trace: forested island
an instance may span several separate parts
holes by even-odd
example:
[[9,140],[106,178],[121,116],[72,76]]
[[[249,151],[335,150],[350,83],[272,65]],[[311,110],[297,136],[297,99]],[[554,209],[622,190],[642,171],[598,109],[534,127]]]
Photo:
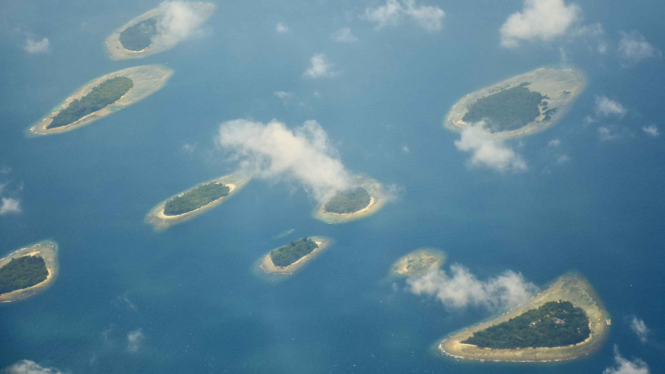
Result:
[[338,214],[348,214],[357,212],[367,207],[371,201],[371,197],[367,190],[361,187],[354,189],[340,192],[325,204],[324,208],[326,212]]
[[397,276],[406,276],[423,275],[433,270],[439,269],[443,264],[445,262],[446,256],[443,251],[433,248],[424,248],[409,253],[396,261],[391,268],[392,275]]
[[44,281],[49,275],[44,259],[39,256],[22,256],[24,257],[15,258],[5,265],[0,268],[0,294],[2,294],[31,287]]
[[546,97],[537,92],[533,92],[526,88],[531,82],[525,82],[515,87],[503,90],[482,98],[472,104],[462,119],[465,123],[473,123],[485,120],[489,121],[490,128],[496,131],[508,131],[518,129],[523,127],[534,120],[541,115],[540,109],[540,105]]
[[171,199],[172,200],[167,201],[164,207],[164,215],[169,216],[174,216],[193,211],[206,205],[229,194],[230,190],[228,185],[214,181],[209,183],[204,184]]
[[504,349],[550,347],[561,347],[580,343],[584,341],[590,336],[589,319],[583,309],[576,307],[569,301],[551,301],[536,309],[530,310],[519,316],[502,323],[474,333],[471,337],[461,343],[466,344],[472,344],[482,348]]
[[62,110],[54,117],[52,122],[46,128],[55,128],[68,125],[119,100],[124,95],[133,87],[133,81],[126,77],[118,76],[107,80],[92,89],[91,92],[80,99],[73,100],[66,108]]
[[319,247],[312,239],[305,237],[292,242],[286,245],[272,251],[270,254],[273,264],[278,267],[286,267],[294,263],[303,257],[309,254]]
[[139,22],[121,32],[119,36],[119,41],[125,49],[132,51],[139,51],[143,50],[151,45],[153,36],[157,34],[157,17],[153,17]]

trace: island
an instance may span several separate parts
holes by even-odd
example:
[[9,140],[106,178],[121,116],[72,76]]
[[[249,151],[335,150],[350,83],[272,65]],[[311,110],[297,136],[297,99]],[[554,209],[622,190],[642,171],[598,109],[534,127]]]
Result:
[[609,333],[610,319],[600,300],[589,283],[579,275],[567,274],[558,279],[546,289],[522,305],[491,320],[459,331],[443,339],[437,346],[441,353],[453,358],[459,359],[485,361],[530,362],[542,362],[571,360],[591,354],[601,347]]
[[301,269],[334,244],[333,239],[325,237],[316,236],[302,238],[275,249],[271,251],[260,259],[255,265],[256,269],[265,274],[280,277],[279,279],[290,276]]
[[163,230],[173,225],[187,221],[221,204],[244,187],[252,178],[243,173],[237,172],[209,181],[202,183],[176,195],[171,197],[154,207],[148,214],[145,221],[157,230]]
[[[142,58],[169,50],[186,38],[182,32],[170,32],[168,25],[174,22],[173,6],[163,2],[161,5],[133,19],[112,33],[105,41],[106,48],[111,58],[116,60]],[[200,2],[185,2],[179,4],[177,11],[187,10],[188,27],[194,29],[204,22],[213,14],[215,7],[214,3]]]
[[424,275],[430,271],[439,269],[442,266],[446,259],[446,255],[443,251],[433,248],[422,248],[409,253],[397,260],[391,268],[391,275],[399,277],[416,276]]
[[46,240],[41,242],[19,249],[0,259],[0,303],[7,303],[25,299],[35,295],[45,290],[52,285],[57,276],[58,270],[57,258],[58,246],[54,241]]
[[139,101],[147,97],[165,86],[174,71],[161,65],[147,65],[120,70],[95,79],[87,83],[27,130],[27,136],[50,135],[70,131],[92,123]]
[[467,125],[484,121],[493,136],[505,139],[530,135],[540,132],[552,126],[563,117],[574,100],[585,88],[586,80],[580,72],[570,69],[541,68],[508,79],[467,95],[454,105],[444,120],[444,127],[454,131],[462,131]]
[[388,196],[379,182],[366,176],[360,175],[353,177],[353,184],[355,187],[348,190],[339,192],[327,201],[319,205],[313,213],[313,217],[329,224],[338,224],[352,221],[372,215],[382,208],[387,200]]

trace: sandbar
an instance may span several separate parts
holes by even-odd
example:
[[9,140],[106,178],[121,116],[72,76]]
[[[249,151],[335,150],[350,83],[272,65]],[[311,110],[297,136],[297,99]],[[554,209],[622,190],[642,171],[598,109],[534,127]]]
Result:
[[[491,136],[504,139],[533,135],[552,126],[565,116],[570,105],[586,86],[586,80],[582,73],[573,69],[540,68],[502,81],[467,95],[456,103],[444,119],[444,127],[450,130],[458,132],[462,131],[468,124],[462,120],[472,105],[480,99],[503,90],[512,88],[524,83],[530,83],[525,87],[533,92],[537,92],[546,97],[547,107],[539,107],[541,114],[533,121],[520,128],[514,130],[493,132]],[[555,110],[547,120],[545,110]]]
[[311,252],[290,265],[283,267],[275,266],[271,256],[272,250],[260,259],[254,266],[264,273],[287,277],[302,269],[306,265],[332,246],[335,242],[332,238],[317,236],[308,237],[319,246]]
[[[522,305],[493,319],[454,333],[440,341],[437,345],[439,352],[452,358],[467,360],[504,362],[548,362],[572,360],[591,354],[602,346],[609,332],[610,318],[601,301],[589,283],[579,275],[569,274],[559,278],[546,289]],[[529,310],[538,308],[547,302],[560,300],[569,301],[576,307],[582,308],[586,313],[590,321],[591,334],[589,338],[578,344],[561,347],[543,348],[500,349],[480,348],[474,345],[460,343],[471,337],[476,332],[507,321],[520,315]]]
[[339,224],[354,221],[371,215],[379,211],[386,203],[388,196],[379,182],[373,179],[363,175],[354,176],[356,186],[366,189],[370,196],[370,202],[366,207],[358,211],[351,213],[336,213],[325,211],[326,202],[319,204],[312,214],[313,217],[329,224]]
[[[139,101],[145,98],[164,87],[173,74],[173,70],[161,65],[146,65],[124,69],[110,73],[90,81],[80,88],[57,106],[48,114],[27,130],[26,134],[30,136],[49,135],[67,132],[92,123]],[[67,125],[53,128],[47,128],[59,112],[69,106],[73,100],[80,99],[91,92],[93,88],[108,80],[120,76],[131,79],[134,86],[117,101],[103,108]]]
[[7,303],[25,299],[35,295],[44,291],[52,285],[57,277],[58,273],[58,263],[57,259],[58,249],[58,244],[51,240],[45,240],[19,249],[0,259],[0,268],[9,263],[13,259],[17,259],[26,256],[39,256],[44,259],[48,274],[47,278],[43,281],[30,287],[13,291],[8,293],[0,294],[0,303]]
[[[158,7],[150,10],[145,13],[134,18],[115,31],[106,39],[105,44],[110,57],[115,60],[143,58],[171,49],[182,40],[174,36],[166,35],[157,42],[152,44],[140,51],[133,51],[125,48],[120,41],[120,34],[126,29],[140,22],[163,14],[163,7]],[[205,22],[212,14],[215,9],[214,3],[198,2],[187,2],[186,4],[191,7],[193,12],[203,17],[201,23]]]
[[[146,217],[145,222],[153,226],[154,230],[162,230],[174,225],[187,221],[221,204],[242,189],[251,179],[251,178],[241,173],[234,173],[201,183],[187,190],[172,196],[160,203],[151,210]],[[178,215],[164,215],[165,204],[174,197],[182,195],[191,190],[195,189],[200,186],[211,182],[222,183],[229,187],[229,193],[226,195],[194,210]]]
[[443,251],[433,248],[422,248],[409,253],[396,261],[391,268],[391,275],[401,277],[423,275],[432,270],[440,268],[444,263],[446,259],[446,255]]

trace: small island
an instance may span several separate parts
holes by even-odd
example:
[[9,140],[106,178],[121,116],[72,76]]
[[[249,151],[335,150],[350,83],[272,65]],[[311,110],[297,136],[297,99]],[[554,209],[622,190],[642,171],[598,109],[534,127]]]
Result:
[[330,247],[334,242],[331,238],[314,236],[302,238],[275,249],[271,251],[260,259],[256,265],[257,269],[266,274],[270,274],[280,276],[290,276],[310,262]]
[[34,125],[29,128],[27,132],[29,136],[47,135],[67,132],[92,123],[139,101],[152,94],[162,88],[173,74],[172,70],[160,65],[147,65],[117,71],[92,80],[79,89]]
[[382,208],[387,200],[387,195],[378,181],[365,176],[360,175],[353,178],[356,187],[345,191],[341,191],[327,201],[319,205],[313,213],[313,217],[330,224],[336,224],[350,222],[373,214]]
[[[170,6],[163,4],[131,20],[111,34],[105,41],[106,48],[111,58],[116,60],[142,58],[150,56],[170,49],[186,38],[178,33],[170,33],[168,29],[169,22],[173,22],[174,15],[169,13]],[[196,22],[190,27],[196,27],[203,23],[213,14],[215,7],[214,3],[200,2],[188,2],[180,4],[180,7],[186,7],[189,22]]]
[[150,224],[157,230],[163,230],[173,225],[187,221],[221,204],[245,186],[252,178],[241,173],[234,173],[209,181],[200,184],[189,189],[162,202],[152,209],[146,217],[146,223]]
[[6,303],[25,299],[45,290],[54,282],[58,272],[57,259],[57,252],[58,248],[57,243],[50,241],[43,241],[32,245],[25,247],[13,252],[0,260],[0,303]]
[[542,362],[570,360],[591,354],[602,346],[609,331],[610,319],[601,302],[589,283],[578,275],[565,275],[554,282],[551,286],[534,297],[526,303],[492,320],[459,331],[442,340],[438,345],[440,352],[452,358],[483,361]]
[[470,124],[484,121],[493,135],[502,138],[510,138],[531,135],[549,128],[561,119],[570,105],[585,87],[585,80],[581,73],[571,69],[557,69],[541,68],[536,70],[511,78],[475,92],[468,95],[455,104],[444,120],[444,127],[454,131],[460,131]]
[[446,255],[443,251],[433,248],[424,248],[409,253],[396,261],[391,268],[391,275],[400,277],[424,275],[430,271],[438,269],[442,266],[446,259]]

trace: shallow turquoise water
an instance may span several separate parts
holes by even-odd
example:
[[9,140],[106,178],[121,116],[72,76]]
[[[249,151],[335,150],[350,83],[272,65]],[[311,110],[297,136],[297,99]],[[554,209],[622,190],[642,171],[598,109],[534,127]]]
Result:
[[[367,22],[348,21],[362,41],[351,46],[331,43],[328,35],[346,24],[342,9],[357,9],[353,3],[313,4],[306,2],[221,4],[206,28],[209,34],[142,61],[109,62],[102,48],[103,39],[120,24],[158,3],[141,1],[89,3],[48,3],[37,7],[3,4],[8,24],[29,25],[36,34],[50,36],[52,53],[30,56],[19,49],[24,37],[4,29],[1,37],[0,72],[0,165],[11,166],[12,189],[23,183],[21,215],[0,217],[1,254],[49,237],[60,243],[60,276],[52,288],[31,300],[0,307],[0,368],[25,358],[72,373],[238,373],[398,373],[409,372],[496,373],[598,373],[611,364],[615,343],[625,357],[641,357],[655,373],[665,370],[661,343],[665,325],[663,272],[663,141],[644,138],[639,127],[661,119],[663,64],[646,64],[635,70],[622,70],[575,50],[574,62],[589,77],[589,86],[564,121],[543,133],[526,139],[521,151],[529,163],[529,173],[508,176],[469,168],[452,143],[459,137],[441,128],[441,119],[457,98],[495,81],[560,60],[556,48],[510,53],[497,47],[496,31],[509,12],[485,1],[482,17],[474,17],[477,6],[441,4],[449,15],[443,34],[434,37],[410,26],[376,32]],[[565,364],[525,365],[459,363],[434,356],[429,347],[440,337],[489,316],[483,310],[447,311],[438,302],[403,292],[404,283],[385,281],[391,263],[407,252],[428,245],[446,250],[449,264],[458,261],[483,279],[511,268],[541,286],[567,271],[578,270],[594,285],[614,320],[605,348],[591,357]],[[256,180],[223,205],[189,222],[157,234],[142,220],[157,202],[191,186],[233,170],[213,143],[219,122],[238,118],[279,119],[294,127],[311,118],[320,122],[336,145],[347,168],[404,187],[404,196],[368,219],[334,227],[310,218],[316,203],[301,190],[293,192],[288,186]],[[22,131],[83,83],[100,75],[137,64],[164,63],[177,71],[166,87],[144,101],[79,130],[56,136],[26,139]],[[337,244],[294,277],[278,284],[264,283],[250,273],[257,258],[282,243],[272,237],[293,227],[297,231],[282,240],[317,234],[334,238]],[[635,134],[613,144],[599,144],[595,128],[583,125],[599,93],[618,98],[633,112],[621,122]],[[631,9],[637,16],[620,21],[583,2],[586,14],[598,16],[608,30],[639,28],[655,46],[664,44],[652,11]],[[306,81],[301,76],[312,54],[324,51],[344,74],[329,81]],[[641,345],[626,323],[635,314],[653,328],[653,343]],[[553,166],[546,144],[557,137],[573,161],[562,167]],[[272,93],[281,90],[294,92],[312,108],[285,107]],[[140,331],[144,337],[135,353],[128,349],[127,334]],[[283,38],[272,31],[279,20],[288,23],[293,32]],[[192,154],[182,149],[184,143],[197,146]]]

